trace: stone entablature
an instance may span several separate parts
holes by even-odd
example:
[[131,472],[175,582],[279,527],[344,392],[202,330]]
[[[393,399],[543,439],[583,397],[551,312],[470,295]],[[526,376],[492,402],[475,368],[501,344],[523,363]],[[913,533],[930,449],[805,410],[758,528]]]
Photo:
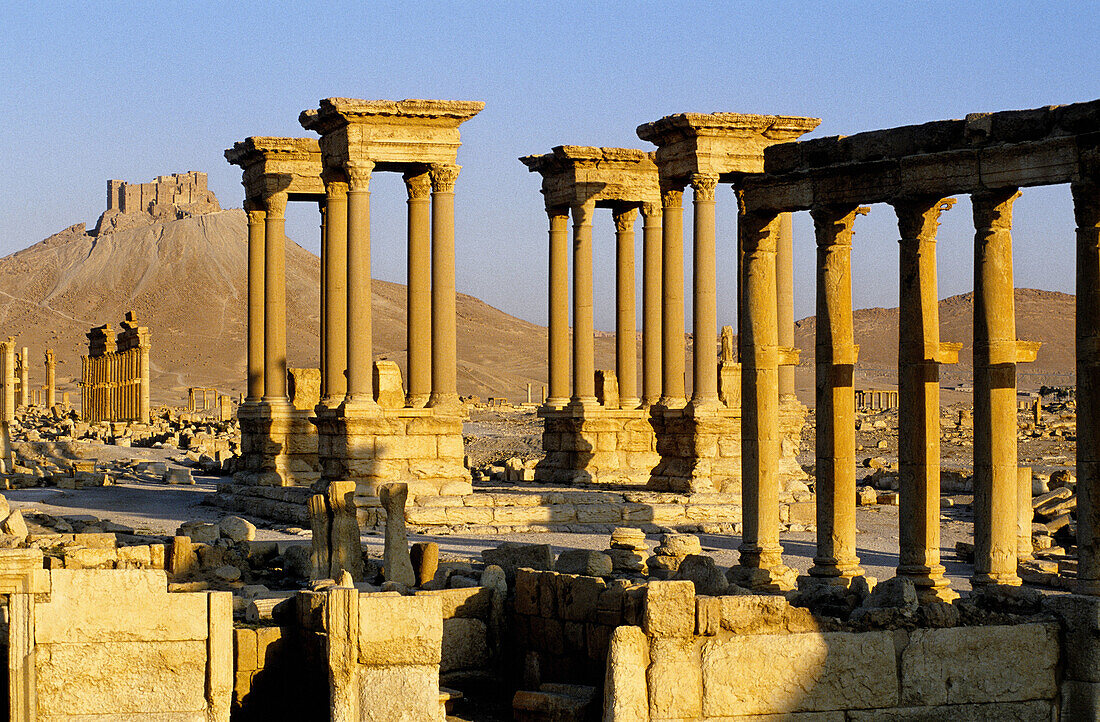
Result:
[[107,209],[101,216],[91,236],[155,222],[164,222],[221,210],[216,196],[207,187],[207,173],[192,171],[187,173],[159,176],[153,182],[137,184],[118,180],[107,180]]
[[554,147],[550,154],[525,156],[520,159],[532,172],[539,172],[543,179],[542,190],[547,208],[566,207],[591,200],[599,207],[615,207],[620,204],[660,203],[660,194],[654,153],[636,149],[563,145]]
[[232,148],[225,151],[225,156],[229,163],[242,167],[246,197],[250,199],[263,199],[275,193],[286,192],[292,200],[324,200],[325,189],[321,176],[321,154],[317,140],[313,138],[262,137],[253,136],[234,144]]

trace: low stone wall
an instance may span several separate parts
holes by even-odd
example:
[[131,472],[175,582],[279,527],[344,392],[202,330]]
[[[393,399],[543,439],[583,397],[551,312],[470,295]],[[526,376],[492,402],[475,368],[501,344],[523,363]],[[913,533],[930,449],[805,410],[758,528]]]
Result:
[[571,485],[587,483],[629,485],[644,487],[649,483],[652,470],[658,465],[657,440],[648,409],[609,409],[600,407],[580,409],[568,407],[564,409],[540,409],[538,413],[544,420],[542,446],[545,454],[536,467],[535,480],[544,483]]
[[790,607],[782,597],[737,596],[697,597],[691,582],[650,582],[645,588],[641,625],[616,628],[609,647],[605,692],[605,720],[620,722],[648,720],[757,720],[798,719],[834,721],[956,719],[989,720],[1050,720],[1059,702],[1058,666],[1061,655],[1058,624],[1049,623],[856,632],[823,632],[806,610]]
[[473,675],[488,675],[495,669],[494,660],[498,655],[501,634],[503,599],[495,599],[494,589],[486,587],[470,587],[416,592],[417,597],[435,598],[439,600],[442,623],[441,654],[439,672],[442,679],[460,679]]
[[329,692],[324,639],[322,635],[308,632],[299,625],[289,626],[245,626],[234,629],[234,681],[232,714],[233,722],[262,722],[275,719],[323,719],[327,716]]
[[177,722],[228,722],[233,681],[233,639],[231,594],[223,592],[168,594],[165,572],[142,570],[64,570],[49,571],[46,595],[11,594],[9,598],[9,691],[11,720],[133,720],[155,718]]

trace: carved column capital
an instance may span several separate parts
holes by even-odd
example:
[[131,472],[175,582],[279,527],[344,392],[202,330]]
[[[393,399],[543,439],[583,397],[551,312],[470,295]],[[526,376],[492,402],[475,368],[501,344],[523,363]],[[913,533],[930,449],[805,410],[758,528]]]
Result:
[[616,209],[613,213],[617,233],[625,233],[633,231],[638,213],[638,208],[630,207]]
[[354,161],[350,160],[345,162],[344,167],[349,183],[349,191],[369,191],[369,184],[372,172],[375,166],[375,162],[367,160],[363,161]]
[[660,203],[654,202],[644,202],[641,206],[641,211],[643,218],[647,221],[654,220],[659,221],[662,215],[662,207]]
[[1012,204],[1021,194],[1017,188],[998,188],[975,192],[971,196],[975,228],[1002,229],[1010,230],[1012,225]]
[[570,210],[568,206],[546,206],[546,213],[552,222],[555,218],[568,218]]
[[693,174],[691,177],[691,185],[693,189],[695,201],[712,202],[715,200],[715,194],[719,178],[715,175],[703,174]]
[[814,221],[816,240],[819,247],[842,245],[850,246],[852,242],[852,233],[855,219],[857,215],[866,215],[870,210],[866,207],[846,205],[818,205],[811,208],[811,215]]
[[746,254],[758,252],[776,252],[779,227],[779,213],[770,213],[752,212],[750,213],[741,213],[738,220],[738,228],[742,251]]
[[[245,209],[249,224],[261,224],[265,221],[266,214],[265,210],[255,207],[256,204],[245,203]],[[248,207],[251,205],[254,207]]]
[[326,194],[328,198],[338,198],[347,195],[349,188],[349,183],[342,179],[338,180],[326,181],[325,186]]
[[682,207],[682,199],[684,186],[681,180],[660,180],[660,186],[663,208]]
[[953,198],[943,198],[936,196],[916,196],[896,199],[890,202],[897,215],[901,241],[935,242],[941,214],[954,206],[957,201]]
[[430,169],[431,185],[433,193],[453,193],[455,185],[461,166],[449,164],[433,164]]
[[592,223],[592,219],[595,209],[595,201],[590,200],[580,203],[575,203],[571,205],[571,209],[574,226],[590,226]]
[[266,212],[266,219],[284,219],[286,206],[288,201],[287,193],[283,192],[278,192],[267,196],[265,200]]
[[406,186],[409,200],[421,200],[429,198],[432,186],[432,182],[429,173],[425,171],[408,171],[402,176]]

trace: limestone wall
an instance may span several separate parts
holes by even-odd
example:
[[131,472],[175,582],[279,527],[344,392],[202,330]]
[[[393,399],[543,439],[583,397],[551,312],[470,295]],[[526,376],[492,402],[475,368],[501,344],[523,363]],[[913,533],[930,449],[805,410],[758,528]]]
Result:
[[207,174],[193,171],[189,173],[160,176],[150,183],[130,183],[119,180],[108,180],[107,185],[107,208],[100,218],[92,234],[95,235],[158,221],[166,221],[220,210],[220,206],[213,192],[207,188]]
[[71,720],[138,720],[153,717],[174,722],[228,722],[233,674],[232,639],[232,606],[229,592],[168,594],[165,572],[145,570],[65,570],[50,571],[48,596],[13,594],[9,600],[9,655],[20,663],[12,667],[12,720],[36,719],[40,722]]
[[796,719],[832,720],[1001,719],[1050,720],[1059,700],[1058,668],[1061,655],[1058,624],[1046,623],[856,632],[821,632],[807,610],[791,607],[780,596],[697,597],[691,582],[649,582],[640,625],[616,628],[609,645],[605,692],[605,720],[753,720]]

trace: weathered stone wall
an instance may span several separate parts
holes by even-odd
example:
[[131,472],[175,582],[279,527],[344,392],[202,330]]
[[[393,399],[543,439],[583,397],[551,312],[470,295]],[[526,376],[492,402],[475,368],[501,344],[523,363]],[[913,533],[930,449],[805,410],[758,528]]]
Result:
[[240,627],[234,630],[234,671],[233,722],[259,722],[276,719],[324,719],[328,712],[328,685],[324,638],[319,634],[309,632],[299,625],[287,626],[272,626]]
[[779,715],[818,720],[926,719],[1049,720],[1059,698],[1058,669],[1061,654],[1058,624],[1050,623],[857,632],[822,632],[807,610],[789,606],[781,596],[696,597],[692,582],[671,581],[646,584],[640,624],[617,628],[609,646],[609,659],[615,662],[606,669],[605,704],[609,720],[774,720]]
[[228,722],[233,674],[232,641],[232,604],[228,592],[168,594],[165,572],[141,570],[65,570],[50,571],[49,599],[10,600],[11,626],[24,631],[30,644],[9,643],[11,654],[29,655],[22,679],[11,682],[33,688],[38,722],[79,719],[137,719],[152,716],[179,721]]
[[107,209],[101,216],[92,235],[114,231],[159,221],[167,221],[220,210],[220,206],[214,193],[207,188],[207,174],[193,171],[188,173],[157,177],[153,182],[137,184],[118,180],[107,180]]
[[592,409],[576,410],[568,408],[561,410],[539,410],[544,419],[542,444],[545,455],[536,468],[536,481],[569,485],[589,483],[644,486],[649,483],[651,473],[660,460],[657,450],[657,441],[648,410]]

